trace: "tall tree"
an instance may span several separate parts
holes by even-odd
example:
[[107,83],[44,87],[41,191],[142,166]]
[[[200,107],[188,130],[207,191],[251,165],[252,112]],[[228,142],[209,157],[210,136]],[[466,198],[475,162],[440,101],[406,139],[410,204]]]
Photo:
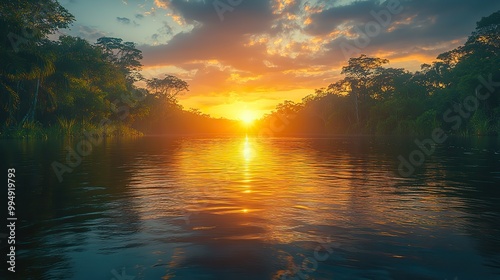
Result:
[[360,104],[366,102],[368,95],[367,89],[370,81],[382,67],[382,65],[390,62],[386,59],[376,58],[372,58],[363,54],[356,58],[349,58],[348,65],[343,67],[341,74],[345,74],[346,76],[345,80],[350,84],[350,96],[352,96],[355,108],[357,124],[360,120]]
[[147,86],[151,93],[158,98],[166,98],[168,101],[173,102],[178,94],[184,91],[189,91],[188,84],[184,81],[172,75],[166,75],[163,79],[153,78],[147,81]]
[[142,79],[143,78],[140,72],[142,65],[139,61],[143,58],[142,51],[138,50],[133,42],[123,42],[123,40],[119,38],[106,37],[102,37],[97,40],[96,45],[102,48],[106,58],[113,63],[121,68],[127,76],[127,78],[131,84]]

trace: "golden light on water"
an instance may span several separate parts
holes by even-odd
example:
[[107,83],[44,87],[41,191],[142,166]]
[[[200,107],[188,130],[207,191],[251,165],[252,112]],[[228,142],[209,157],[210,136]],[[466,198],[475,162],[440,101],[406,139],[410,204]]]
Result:
[[243,155],[245,160],[248,161],[251,159],[252,155],[252,148],[250,143],[249,140],[248,136],[246,136],[244,144],[243,153]]
[[[419,215],[401,216],[395,209],[418,209],[423,202],[430,207],[439,207],[439,201],[430,196],[420,197],[417,202],[413,200],[401,200],[392,191],[397,184],[385,170],[373,168],[352,160],[353,156],[345,151],[327,152],[317,149],[296,139],[265,141],[250,137],[213,140],[195,139],[169,143],[168,150],[159,157],[140,157],[134,162],[129,191],[134,200],[134,208],[141,220],[157,220],[167,216],[179,216],[182,225],[188,227],[192,226],[201,231],[231,232],[230,236],[220,237],[218,233],[216,238],[239,239],[257,238],[271,242],[288,243],[310,239],[313,233],[293,230],[300,222],[313,226],[321,226],[326,222],[334,226],[350,222],[358,224],[404,224],[409,222],[421,225],[435,224],[437,219],[422,219]],[[358,174],[367,174],[371,181],[357,180]],[[253,233],[247,226],[257,226],[263,229]],[[233,231],[235,223],[244,226]],[[320,156],[325,160],[320,164],[316,161]]]

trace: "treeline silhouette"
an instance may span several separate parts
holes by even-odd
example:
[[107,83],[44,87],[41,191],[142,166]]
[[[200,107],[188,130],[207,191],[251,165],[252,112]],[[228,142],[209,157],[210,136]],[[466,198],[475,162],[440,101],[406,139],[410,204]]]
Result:
[[500,135],[500,108],[499,104],[500,74],[500,10],[480,20],[476,28],[464,45],[439,55],[433,64],[423,64],[420,71],[413,73],[400,68],[383,67],[390,62],[385,59],[368,57],[364,55],[349,60],[347,65],[342,68],[344,78],[303,98],[301,103],[286,101],[278,105],[274,111],[263,118],[258,126],[262,128],[254,133],[277,135],[296,134],[359,134],[410,135],[429,134],[434,129],[439,127],[451,134],[462,135]]
[[[48,38],[59,29],[69,27],[74,20],[73,16],[55,0],[44,1],[40,0],[28,1],[0,1],[0,54],[2,65],[0,69],[0,137],[27,138],[45,138],[51,135],[80,135],[87,131],[101,130],[108,135],[230,133],[246,131],[237,121],[213,118],[195,109],[186,110],[178,102],[178,95],[189,91],[189,84],[172,75],[147,79],[141,75],[142,65],[142,53],[135,44],[118,38],[102,37],[92,44],[81,38],[61,35],[56,42]],[[272,135],[351,134],[427,134],[438,126],[451,133],[463,135],[498,135],[500,131],[500,113],[498,89],[500,78],[499,62],[500,46],[500,11],[478,21],[475,30],[464,45],[438,56],[437,61],[429,65],[422,65],[421,71],[412,73],[400,68],[386,68],[388,60],[364,55],[350,59],[342,71],[345,78],[304,97],[300,103],[285,101],[251,128],[256,133]]]

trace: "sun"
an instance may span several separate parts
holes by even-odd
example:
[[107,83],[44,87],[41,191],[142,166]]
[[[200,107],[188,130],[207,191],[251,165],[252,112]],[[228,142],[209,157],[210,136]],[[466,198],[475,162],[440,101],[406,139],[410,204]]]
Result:
[[244,110],[240,116],[240,120],[246,125],[250,125],[255,121],[256,117],[255,113],[251,111],[245,110],[245,112]]

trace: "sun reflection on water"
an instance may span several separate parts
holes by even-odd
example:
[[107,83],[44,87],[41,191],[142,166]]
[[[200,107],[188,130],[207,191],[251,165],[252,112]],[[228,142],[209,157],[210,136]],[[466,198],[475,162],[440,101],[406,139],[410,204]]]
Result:
[[248,136],[246,136],[244,144],[243,154],[245,161],[250,161],[252,157],[252,148],[250,143],[249,140]]
[[[219,139],[191,139],[180,143],[180,148],[156,157],[141,157],[135,164],[135,169],[130,190],[135,198],[136,209],[143,220],[157,219],[167,216],[184,215],[191,225],[233,229],[235,221],[247,224],[259,229],[259,239],[267,242],[286,243],[309,240],[315,235],[314,231],[295,231],[296,226],[305,225],[311,227],[327,225],[336,226],[346,224],[404,224],[411,223],[425,225],[432,224],[433,218],[424,222],[416,219],[416,214],[403,216],[399,214],[400,209],[418,209],[424,201],[430,207],[437,207],[440,201],[419,194],[418,201],[407,195],[403,201],[400,196],[392,193],[395,183],[380,162],[376,169],[362,158],[345,151],[332,149],[336,153],[315,150],[306,142],[294,139],[262,141],[247,136],[243,138]],[[233,237],[241,237],[249,229],[238,228]]]

